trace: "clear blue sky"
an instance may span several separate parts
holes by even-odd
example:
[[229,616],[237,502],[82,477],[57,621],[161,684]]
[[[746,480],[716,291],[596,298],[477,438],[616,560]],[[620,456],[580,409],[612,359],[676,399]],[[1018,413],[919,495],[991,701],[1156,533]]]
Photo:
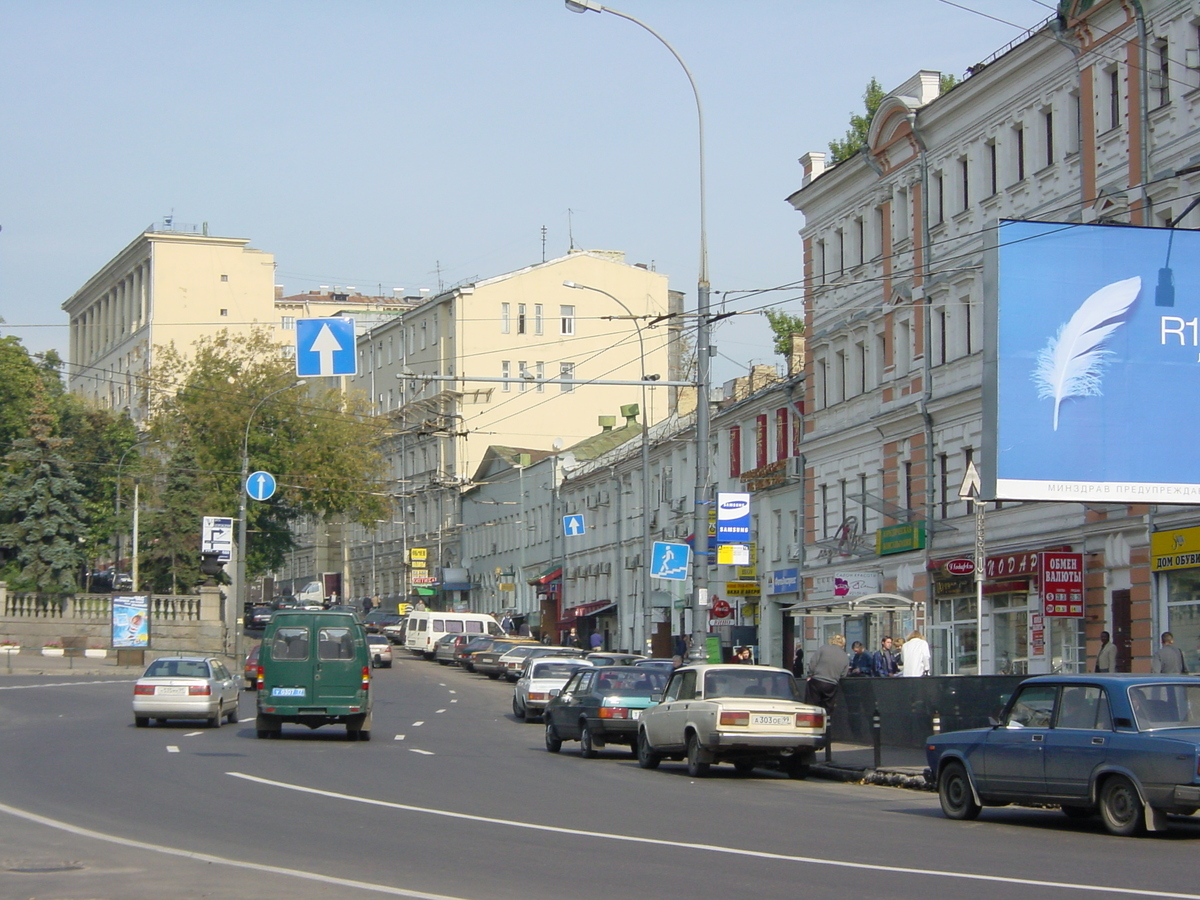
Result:
[[[373,291],[446,285],[496,275],[542,260],[542,226],[549,259],[576,247],[625,250],[627,261],[654,264],[694,308],[699,246],[696,113],[685,75],[666,49],[636,25],[611,15],[572,14],[560,0],[205,2],[6,0],[0,6],[0,227],[0,333],[17,334],[33,352],[68,348],[62,302],[141,231],[172,213],[178,223],[207,223],[212,234],[245,237],[277,258],[277,280],[289,294],[331,284]],[[960,75],[1053,11],[1037,0],[850,0],[614,0],[612,5],[657,29],[685,59],[699,86],[706,126],[709,255],[714,307],[723,304],[722,292],[761,289],[800,280],[800,217],[783,199],[800,185],[799,157],[842,137],[872,75],[890,90],[921,68]],[[733,317],[715,327],[717,384],[742,373],[750,362],[775,363],[764,319],[758,314]],[[770,294],[789,312],[799,313],[798,290]],[[728,306],[729,310],[761,309],[763,297]]]

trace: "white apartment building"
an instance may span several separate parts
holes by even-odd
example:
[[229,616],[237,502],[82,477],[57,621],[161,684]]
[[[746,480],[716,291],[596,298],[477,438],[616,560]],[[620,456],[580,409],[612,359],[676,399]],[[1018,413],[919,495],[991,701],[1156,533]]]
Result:
[[[805,153],[803,184],[788,200],[803,216],[808,365],[802,442],[805,562],[801,590],[811,600],[838,576],[860,585],[849,593],[880,593],[913,602],[913,615],[888,623],[844,607],[833,609],[832,627],[858,632],[873,650],[884,631],[915,624],[928,630],[936,674],[1082,671],[1095,654],[1101,630],[1111,631],[1126,671],[1148,671],[1154,635],[1170,627],[1194,659],[1200,628],[1198,572],[1150,574],[1151,533],[1173,528],[1185,540],[1198,520],[1195,508],[1044,502],[986,503],[986,563],[982,610],[976,602],[975,582],[951,561],[974,558],[975,506],[958,495],[970,463],[981,464],[984,313],[995,300],[982,279],[988,235],[1000,218],[1164,226],[1184,213],[1200,188],[1200,4],[1186,0],[1150,0],[1136,5],[1107,0],[1063,0],[1053,18],[985,61],[949,92],[939,93],[939,72],[922,71],[889,93],[873,118],[865,151],[829,168],[824,153]],[[1037,554],[1049,550],[1079,553],[1086,564],[1084,617],[1051,617],[1042,606]],[[1200,215],[1190,211],[1182,225],[1200,226]],[[812,550],[832,543],[836,552],[822,556]],[[831,621],[814,617],[810,630]]]

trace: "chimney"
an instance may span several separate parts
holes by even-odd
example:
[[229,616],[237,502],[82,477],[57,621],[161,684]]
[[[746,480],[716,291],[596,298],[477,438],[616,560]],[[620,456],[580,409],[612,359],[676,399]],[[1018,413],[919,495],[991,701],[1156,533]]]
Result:
[[616,421],[616,417],[612,416],[600,416],[598,419],[598,423],[602,431],[610,431],[614,429]]
[[803,176],[802,185],[806,186],[814,179],[820,176],[825,169],[826,154],[822,152],[810,152],[802,156],[799,161],[803,169]]
[[621,415],[626,418],[625,426],[630,427],[634,426],[638,417],[640,412],[640,408],[638,404],[627,404],[620,407]]
[[798,376],[805,370],[806,357],[804,335],[797,333],[789,334],[790,346],[787,358],[787,370],[789,376]]

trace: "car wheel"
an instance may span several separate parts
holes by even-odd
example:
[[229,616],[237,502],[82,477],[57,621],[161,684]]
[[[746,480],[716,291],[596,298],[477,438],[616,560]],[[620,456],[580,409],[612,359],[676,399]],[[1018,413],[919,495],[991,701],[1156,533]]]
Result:
[[586,759],[593,759],[598,755],[593,740],[593,736],[589,727],[585,724],[582,724],[580,732],[580,747],[581,756]]
[[1063,813],[1069,818],[1074,819],[1084,819],[1089,818],[1095,814],[1096,810],[1090,807],[1070,805],[1063,805],[1061,808]]
[[552,722],[547,722],[545,729],[545,746],[548,752],[558,753],[561,749],[563,741],[559,737],[554,727]]
[[657,769],[661,760],[661,756],[652,750],[644,733],[639,731],[635,738],[635,751],[637,758],[639,767],[645,769]]
[[525,716],[525,712],[523,707],[518,702],[516,695],[514,694],[512,706],[514,716],[523,719]]
[[489,672],[486,676],[490,679],[495,680],[499,678],[499,673],[493,673]]
[[741,774],[749,774],[754,770],[755,766],[754,761],[750,760],[736,760],[732,763],[736,771]]
[[960,762],[949,762],[942,771],[938,783],[939,800],[944,814],[949,818],[959,820],[974,820],[979,814],[982,808],[975,800],[971,785],[965,769]]
[[239,720],[239,712],[237,699],[235,701],[227,716],[227,719],[230,724],[237,724]]
[[543,720],[543,714],[536,712],[527,706],[524,709],[524,720],[526,723],[530,723]]
[[446,660],[438,659],[440,660],[437,660],[440,665],[444,666],[448,666],[449,662]]
[[149,717],[143,716],[135,716],[135,727],[142,728],[148,727],[149,723]]
[[1140,797],[1133,783],[1124,776],[1115,775],[1108,778],[1101,789],[1099,806],[1102,819],[1108,831],[1116,836],[1130,836],[1140,833],[1144,826],[1144,808]]
[[784,767],[788,777],[794,780],[805,780],[810,773],[812,764],[816,756],[812,751],[805,752],[797,751],[785,762]]
[[687,753],[686,758],[688,775],[694,778],[705,777],[709,772],[712,763],[706,760],[696,734],[688,734],[687,745]]
[[256,732],[257,739],[265,739],[278,736],[280,732],[280,725],[275,721],[274,717],[263,713],[258,713],[256,721],[257,725]]
[[216,715],[207,719],[207,726],[210,728],[220,728],[224,715],[219,708]]

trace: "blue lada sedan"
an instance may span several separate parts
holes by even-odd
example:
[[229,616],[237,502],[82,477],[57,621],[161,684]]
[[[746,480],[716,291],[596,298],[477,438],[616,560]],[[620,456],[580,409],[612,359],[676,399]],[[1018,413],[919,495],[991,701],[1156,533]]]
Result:
[[952,819],[975,819],[983,806],[1015,804],[1057,805],[1073,819],[1098,814],[1111,834],[1125,836],[1166,829],[1168,814],[1192,815],[1200,808],[1200,677],[1155,675],[1075,675],[1034,677],[1022,682],[992,726],[931,736],[926,747],[930,778],[935,778],[943,813]]

